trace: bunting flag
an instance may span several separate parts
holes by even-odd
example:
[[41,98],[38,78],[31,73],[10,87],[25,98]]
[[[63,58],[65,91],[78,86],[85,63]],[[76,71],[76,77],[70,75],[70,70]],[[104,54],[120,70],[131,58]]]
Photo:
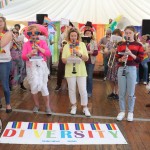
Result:
[[4,8],[6,6],[11,2],[15,0],[0,0],[0,8]]
[[44,19],[44,23],[45,23],[49,24],[51,21],[48,17],[45,16]]

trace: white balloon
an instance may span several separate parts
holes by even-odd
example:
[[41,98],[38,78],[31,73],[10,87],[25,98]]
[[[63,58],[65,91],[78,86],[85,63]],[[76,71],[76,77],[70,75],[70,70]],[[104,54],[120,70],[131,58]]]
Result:
[[118,23],[116,28],[122,30],[124,30],[126,26],[127,26],[131,25],[130,21],[128,21],[130,20],[125,17],[122,17],[120,21]]

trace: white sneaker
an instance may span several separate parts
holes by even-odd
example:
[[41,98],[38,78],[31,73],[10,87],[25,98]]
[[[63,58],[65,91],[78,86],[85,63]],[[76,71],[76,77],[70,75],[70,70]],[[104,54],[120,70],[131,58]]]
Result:
[[87,107],[84,107],[83,109],[83,113],[84,113],[86,117],[90,117],[91,115]]
[[128,111],[127,121],[133,121],[133,113],[129,112]]
[[143,82],[144,85],[148,84],[146,83],[148,82]]
[[74,104],[71,108],[70,114],[75,115],[77,110],[76,104],[75,106]]
[[103,80],[106,81],[106,77],[105,76]]
[[52,112],[49,106],[47,109],[46,107],[46,111],[45,109],[47,115],[52,115]]
[[119,121],[123,120],[123,119],[125,116],[125,112],[120,112],[117,117],[118,122]]
[[33,111],[34,113],[38,113],[39,109],[39,107],[35,106],[34,105]]

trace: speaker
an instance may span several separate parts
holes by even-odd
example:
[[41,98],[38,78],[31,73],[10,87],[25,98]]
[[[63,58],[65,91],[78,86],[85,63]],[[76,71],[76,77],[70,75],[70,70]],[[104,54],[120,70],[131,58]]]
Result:
[[142,35],[149,34],[150,34],[150,20],[146,19],[145,18],[142,22]]
[[36,22],[39,24],[43,24],[44,18],[45,16],[48,17],[48,14],[36,14]]

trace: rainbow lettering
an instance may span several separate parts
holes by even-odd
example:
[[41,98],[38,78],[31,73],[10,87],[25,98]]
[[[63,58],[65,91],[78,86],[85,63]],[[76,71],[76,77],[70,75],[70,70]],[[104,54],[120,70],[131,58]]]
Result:
[[79,123],[78,125],[76,122],[75,127],[75,129],[78,130],[84,130],[84,126],[83,123]]
[[43,126],[43,130],[52,130],[52,123],[44,123]]
[[18,122],[14,121],[12,124],[12,128],[19,128],[17,129],[21,128],[21,126],[22,122]]
[[110,130],[116,130],[115,124],[106,124],[106,125],[109,131]]
[[92,130],[101,130],[99,124],[97,123],[93,123],[89,124],[91,125]]
[[60,130],[69,130],[69,128],[68,123],[60,123]]
[[37,123],[29,122],[28,127],[28,129],[37,129]]

